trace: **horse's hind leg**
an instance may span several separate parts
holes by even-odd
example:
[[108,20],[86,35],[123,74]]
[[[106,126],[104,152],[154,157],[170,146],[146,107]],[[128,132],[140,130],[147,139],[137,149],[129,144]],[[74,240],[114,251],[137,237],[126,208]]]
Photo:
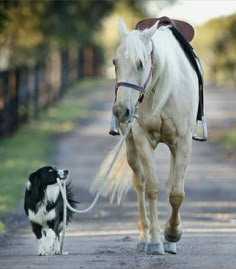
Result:
[[181,139],[174,147],[170,147],[171,153],[171,161],[170,172],[169,177],[167,181],[167,193],[171,207],[171,211],[169,219],[166,224],[164,233],[165,237],[168,242],[175,242],[179,241],[182,235],[182,228],[179,210],[185,195],[184,190],[184,181],[186,172],[187,164],[189,160],[191,152],[191,141]]

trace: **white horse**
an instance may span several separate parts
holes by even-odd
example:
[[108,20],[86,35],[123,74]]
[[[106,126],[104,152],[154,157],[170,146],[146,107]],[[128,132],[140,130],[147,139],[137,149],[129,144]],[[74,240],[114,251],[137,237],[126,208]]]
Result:
[[[103,194],[112,194],[113,199],[116,192],[119,200],[127,193],[131,180],[125,176],[128,170],[132,171],[133,185],[137,193],[139,216],[138,224],[139,232],[139,241],[137,247],[138,251],[143,251],[149,254],[163,254],[167,251],[176,253],[176,242],[181,239],[182,231],[179,210],[185,196],[184,183],[187,165],[191,155],[192,139],[196,129],[196,118],[198,107],[198,79],[196,74],[180,45],[173,35],[168,25],[157,28],[157,24],[143,31],[135,30],[128,32],[124,23],[121,19],[118,24],[118,31],[121,43],[113,60],[115,66],[117,83],[116,92],[116,100],[113,108],[113,112],[123,133],[133,113],[138,113],[138,118],[135,122],[126,140],[126,145],[123,149],[103,190]],[[171,153],[171,159],[170,170],[166,185],[168,199],[171,206],[170,214],[165,226],[164,233],[166,241],[164,246],[161,241],[160,226],[158,219],[157,204],[160,187],[156,172],[154,152],[159,143],[164,143],[168,146]],[[103,163],[100,173],[93,187],[95,189],[98,184],[102,174],[106,171],[110,159],[114,153],[115,149]],[[149,202],[150,220],[147,213],[146,200]],[[144,97],[142,102],[136,107],[138,101],[144,92]],[[127,161],[130,168],[127,167]]]

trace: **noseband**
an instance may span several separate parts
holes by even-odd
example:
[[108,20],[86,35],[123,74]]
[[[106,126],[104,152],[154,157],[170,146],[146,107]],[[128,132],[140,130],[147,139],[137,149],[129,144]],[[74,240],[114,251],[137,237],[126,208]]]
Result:
[[138,101],[141,103],[143,99],[145,91],[149,82],[152,77],[153,67],[153,41],[151,40],[152,47],[151,56],[151,67],[147,78],[143,86],[127,82],[116,82],[115,89],[115,100],[116,102],[118,88],[121,86],[125,87],[130,88],[132,89],[140,92],[140,95]]

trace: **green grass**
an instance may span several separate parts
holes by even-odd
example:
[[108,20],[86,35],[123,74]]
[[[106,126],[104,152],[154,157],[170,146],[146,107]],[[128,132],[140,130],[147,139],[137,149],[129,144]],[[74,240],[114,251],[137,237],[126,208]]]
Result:
[[[94,96],[94,88],[104,85],[105,81],[99,80],[90,80],[81,82],[71,87],[63,100],[59,101],[42,116],[41,116],[39,121],[34,121],[20,128],[15,134],[8,138],[4,139],[0,139],[0,160],[1,164],[0,175],[0,217],[9,212],[14,211],[22,196],[24,190],[24,186],[31,172],[48,163],[49,157],[53,150],[51,140],[55,134],[64,134],[75,130],[78,126],[80,120],[89,116],[89,109],[91,100],[88,96]],[[4,224],[0,221],[0,232],[5,230]]]
[[236,128],[233,128],[228,130],[227,131],[223,133],[225,134],[220,135],[220,142],[222,142],[225,147],[228,148],[236,148]]

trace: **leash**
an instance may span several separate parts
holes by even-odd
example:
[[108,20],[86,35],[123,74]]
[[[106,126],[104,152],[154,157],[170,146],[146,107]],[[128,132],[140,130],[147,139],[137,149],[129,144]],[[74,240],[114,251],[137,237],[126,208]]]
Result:
[[137,115],[136,110],[137,112],[137,104],[136,107],[135,112],[133,115],[131,119],[128,124],[127,128],[126,128],[123,136],[120,140],[117,147],[116,153],[113,158],[105,175],[104,175],[94,199],[88,208],[82,210],[78,210],[72,207],[71,206],[68,202],[66,194],[66,180],[63,184],[58,177],[57,179],[57,183],[58,183],[63,200],[63,228],[60,246],[60,254],[63,255],[63,247],[66,228],[67,214],[67,209],[75,213],[82,214],[86,213],[92,210],[96,204],[101,194],[101,191],[104,186],[109,175],[115,163],[120,152],[121,148],[127,137],[129,132],[138,116]]

